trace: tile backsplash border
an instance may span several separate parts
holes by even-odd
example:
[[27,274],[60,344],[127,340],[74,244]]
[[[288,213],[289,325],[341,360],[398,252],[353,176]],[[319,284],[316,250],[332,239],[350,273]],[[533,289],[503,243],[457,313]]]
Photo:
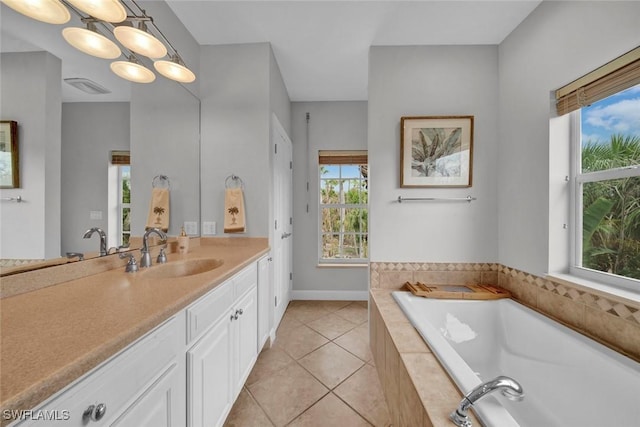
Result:
[[417,281],[442,284],[495,284],[510,291],[514,299],[636,360],[640,361],[640,303],[601,293],[579,285],[574,285],[565,281],[547,279],[496,263],[434,263],[370,262],[370,289],[398,289],[407,281]]

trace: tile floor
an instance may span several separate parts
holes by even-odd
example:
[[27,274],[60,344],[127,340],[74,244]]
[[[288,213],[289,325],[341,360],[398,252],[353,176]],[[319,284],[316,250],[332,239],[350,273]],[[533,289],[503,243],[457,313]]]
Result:
[[390,426],[390,419],[369,346],[367,302],[333,301],[292,301],[289,305],[277,332],[277,339],[271,348],[263,350],[258,359],[225,423],[226,427],[314,426],[347,427],[371,426],[382,427]]

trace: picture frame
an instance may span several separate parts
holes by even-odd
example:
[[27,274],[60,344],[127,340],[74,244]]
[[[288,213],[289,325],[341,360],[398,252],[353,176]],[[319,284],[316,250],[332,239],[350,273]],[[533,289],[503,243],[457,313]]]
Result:
[[19,188],[20,184],[18,130],[18,123],[15,121],[6,121],[2,120],[0,123],[0,188],[4,189]]
[[419,117],[401,117],[400,187],[407,188],[450,187],[472,187],[473,148],[473,138],[474,116],[419,116]]

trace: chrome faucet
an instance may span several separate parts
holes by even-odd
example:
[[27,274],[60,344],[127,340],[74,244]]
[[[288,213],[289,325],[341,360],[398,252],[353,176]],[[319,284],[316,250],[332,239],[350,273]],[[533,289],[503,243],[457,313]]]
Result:
[[516,401],[520,401],[524,399],[524,394],[522,386],[518,382],[511,378],[506,376],[499,376],[495,378],[479,385],[464,396],[457,409],[452,412],[449,416],[450,420],[459,427],[472,427],[472,424],[467,414],[470,407],[476,402],[486,395],[491,393],[496,390],[501,390],[501,393],[510,400]]
[[95,227],[88,230],[84,233],[83,238],[88,239],[96,232],[99,234],[100,238],[100,256],[106,256],[107,254],[107,238],[105,233],[101,228]]
[[158,235],[163,241],[166,241],[167,236],[163,231],[158,228],[150,228],[144,233],[143,238],[143,244],[141,249],[142,257],[140,263],[140,268],[150,267],[152,264],[150,253],[148,245],[148,238],[150,234],[154,233]]

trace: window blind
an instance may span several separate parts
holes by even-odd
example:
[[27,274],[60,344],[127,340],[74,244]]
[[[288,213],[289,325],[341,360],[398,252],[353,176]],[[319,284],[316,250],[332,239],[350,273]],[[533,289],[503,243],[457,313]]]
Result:
[[556,91],[556,106],[558,115],[562,115],[581,108],[636,85],[640,83],[640,46],[602,66]]
[[321,150],[319,152],[319,165],[328,164],[367,164],[368,162],[367,150],[339,150],[335,151]]
[[130,151],[111,151],[111,164],[116,165],[129,165],[130,163]]

